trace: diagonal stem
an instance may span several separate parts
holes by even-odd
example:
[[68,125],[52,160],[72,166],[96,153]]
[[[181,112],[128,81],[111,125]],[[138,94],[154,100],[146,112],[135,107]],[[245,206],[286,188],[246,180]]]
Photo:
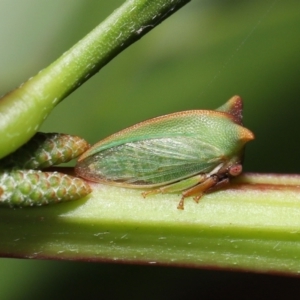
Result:
[[1,158],[14,151],[31,138],[36,132],[44,120],[54,107],[58,103],[92,76],[117,55],[130,45],[139,39],[165,19],[191,0],[128,0],[97,27],[58,59],[49,66],[23,84],[18,88],[0,99],[0,158]]

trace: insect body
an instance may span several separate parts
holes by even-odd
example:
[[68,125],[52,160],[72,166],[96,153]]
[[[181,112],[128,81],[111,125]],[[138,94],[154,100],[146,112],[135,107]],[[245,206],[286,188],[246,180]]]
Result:
[[253,133],[242,126],[242,101],[240,97],[234,96],[226,103],[215,111],[211,110],[194,110],[175,113],[148,120],[132,126],[108,137],[87,150],[79,159],[75,169],[77,175],[87,180],[132,188],[148,189],[142,194],[145,196],[156,193],[183,193],[177,208],[184,209],[184,198],[193,196],[195,201],[199,200],[203,193],[214,190],[228,183],[230,177],[239,175],[242,171],[242,157],[245,144],[254,138]]

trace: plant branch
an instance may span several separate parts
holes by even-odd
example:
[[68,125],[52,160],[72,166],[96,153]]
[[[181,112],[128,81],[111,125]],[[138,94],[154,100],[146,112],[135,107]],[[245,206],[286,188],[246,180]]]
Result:
[[125,189],[93,183],[93,193],[85,199],[73,202],[39,208],[11,209],[0,209],[1,256],[8,257],[65,259],[95,261],[131,262],[149,264],[185,265],[194,267],[235,269],[260,272],[271,272],[297,274],[300,270],[299,258],[300,244],[299,230],[300,226],[300,175],[264,174],[245,174],[224,190],[205,195],[197,205],[190,198],[186,202],[184,212],[176,209],[180,196],[167,194],[153,196],[143,199],[139,190]]

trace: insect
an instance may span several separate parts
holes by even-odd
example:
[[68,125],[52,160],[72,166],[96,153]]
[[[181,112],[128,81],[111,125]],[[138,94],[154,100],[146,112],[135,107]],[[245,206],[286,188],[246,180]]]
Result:
[[75,170],[76,175],[91,181],[131,188],[137,188],[146,190],[141,194],[145,197],[151,194],[162,193],[181,193],[181,199],[178,205],[178,209],[184,209],[184,199],[192,196],[197,203],[202,195],[215,190],[228,183],[230,177],[239,175],[242,171],[242,161],[245,144],[254,138],[253,132],[242,126],[242,101],[239,96],[235,96],[216,110],[192,110],[175,113],[155,118],[139,123],[110,136],[95,144],[79,157]]

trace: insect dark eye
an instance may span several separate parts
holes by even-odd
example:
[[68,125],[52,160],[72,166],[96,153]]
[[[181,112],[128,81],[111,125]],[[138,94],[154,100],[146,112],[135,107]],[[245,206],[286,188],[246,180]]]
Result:
[[242,170],[242,165],[240,164],[236,164],[238,165],[234,165],[230,167],[229,166],[228,173],[232,176],[239,176],[237,175],[241,174]]

